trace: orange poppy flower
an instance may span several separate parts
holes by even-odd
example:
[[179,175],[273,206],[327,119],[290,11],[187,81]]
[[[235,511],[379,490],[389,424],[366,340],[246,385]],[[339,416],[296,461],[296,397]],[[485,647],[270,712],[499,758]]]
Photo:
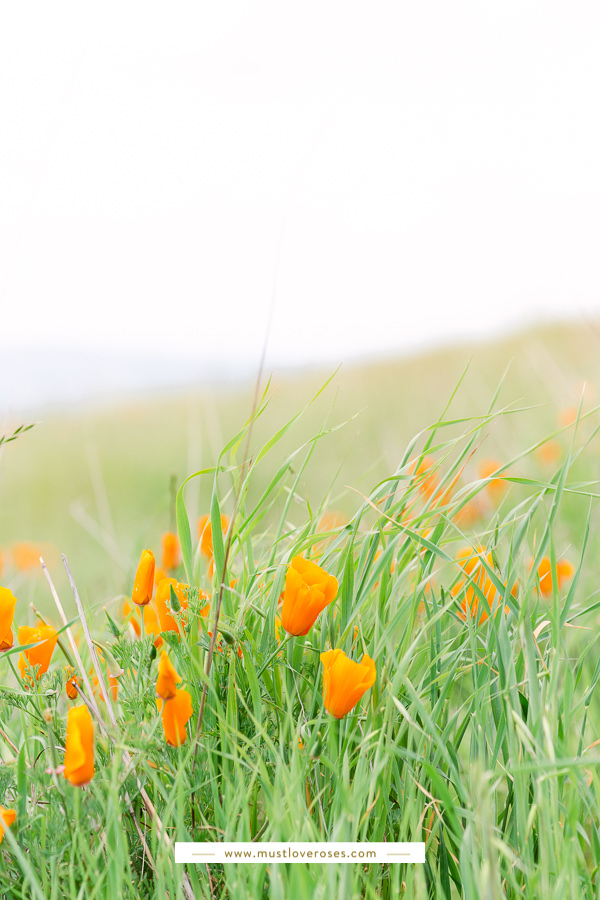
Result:
[[325,708],[336,718],[342,718],[354,708],[366,691],[372,687],[376,679],[376,668],[373,660],[365,653],[360,663],[350,660],[341,649],[335,649],[319,654],[324,667],[323,678],[323,696]]
[[[539,564],[537,573],[539,578],[540,590],[543,596],[548,597],[553,594],[554,584],[552,573],[550,557],[544,556]],[[566,559],[556,560],[556,568],[557,590],[560,590],[564,582],[570,580],[574,574],[575,569],[571,562]]]
[[166,701],[175,697],[177,689],[177,684],[182,680],[169,659],[167,651],[162,651],[160,660],[158,677],[156,684],[156,691],[159,697]]
[[174,696],[167,701],[157,697],[157,707],[163,710],[161,714],[165,739],[170,746],[179,746],[187,740],[186,724],[193,714],[191,696],[187,690],[176,688]]
[[160,630],[164,632],[169,631],[179,633],[180,629],[180,624],[172,615],[170,611],[170,588],[172,587],[183,610],[187,610],[188,602],[185,590],[188,586],[178,582],[176,578],[165,578],[158,583],[155,600],[157,610],[160,624]]
[[78,696],[78,689],[77,691],[78,682],[73,667],[69,666],[65,666],[66,679],[65,688],[68,698],[72,700],[76,700]]
[[90,782],[95,773],[94,762],[94,728],[90,713],[86,705],[71,707],[68,714],[64,763],[64,775],[74,786],[83,786]]
[[296,555],[288,567],[281,611],[281,622],[284,629],[294,636],[306,635],[315,622],[320,612],[335,599],[338,589],[337,579],[315,563]]
[[17,600],[9,589],[4,587],[0,587],[0,651],[4,651],[9,649],[13,646],[14,640],[12,629],[13,619]]
[[0,844],[4,837],[4,829],[11,826],[14,822],[16,818],[16,811],[11,808],[6,808],[0,805]]
[[151,550],[143,550],[136,573],[132,595],[133,602],[139,606],[144,606],[149,603],[152,598],[154,583],[155,559]]
[[162,544],[162,568],[169,570],[175,569],[179,565],[180,557],[180,548],[178,536],[172,532],[165,532],[162,536],[161,540]]
[[36,646],[24,651],[19,658],[19,668],[24,678],[28,666],[34,667],[39,666],[37,673],[38,680],[47,670],[59,636],[53,626],[47,626],[40,622],[37,627],[21,626],[18,631],[19,643],[23,645],[41,642]]

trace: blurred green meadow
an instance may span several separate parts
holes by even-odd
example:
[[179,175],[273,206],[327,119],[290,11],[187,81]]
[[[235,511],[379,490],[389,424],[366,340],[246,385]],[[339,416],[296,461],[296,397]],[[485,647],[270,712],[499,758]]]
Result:
[[[406,359],[264,378],[252,427],[254,387],[174,394],[46,418],[0,450],[2,584],[18,598],[13,628],[36,620],[33,606],[58,626],[56,609],[43,574],[24,558],[41,550],[69,618],[77,615],[60,557],[66,554],[92,631],[120,670],[114,716],[108,702],[96,717],[95,774],[84,789],[66,781],[56,764],[66,751],[63,658],[29,690],[13,668],[19,648],[2,653],[0,805],[16,812],[0,849],[0,897],[42,897],[337,898],[600,898],[600,756],[598,538],[600,390],[599,340],[593,327],[563,325],[534,330],[495,343],[450,349]],[[157,711],[156,632],[138,638],[123,623],[122,600],[130,598],[141,551],[153,547],[159,565],[161,534],[178,528],[184,554],[175,577],[189,585],[187,615],[169,601],[180,628],[162,630],[160,639],[189,694],[193,712],[182,744],[172,747]],[[275,841],[426,841],[426,865],[331,866],[275,865],[174,866],[172,840]],[[340,584],[337,596],[305,633],[282,634],[290,563],[298,555],[314,560]],[[333,648],[375,661],[376,681],[347,714],[335,719],[325,707],[322,655]],[[209,568],[195,529],[199,516],[212,515],[215,567]],[[234,515],[230,549],[214,534],[221,514]]]
[[[495,409],[507,411],[481,434],[476,459],[468,462],[463,477],[477,479],[477,460],[488,457],[506,462],[561,428],[560,411],[577,409],[583,397],[583,413],[600,403],[599,337],[586,326],[559,325],[532,331],[494,343],[456,347],[409,358],[342,366],[338,369],[272,375],[268,406],[254,427],[253,445],[258,447],[300,410],[305,411],[275,449],[281,460],[321,432],[330,432],[316,443],[311,460],[302,474],[290,513],[297,521],[325,507],[350,516],[360,495],[396,468],[409,441],[437,420],[453,395],[448,415],[453,419],[483,416],[501,384]],[[68,608],[73,609],[59,554],[66,554],[79,587],[89,603],[99,607],[129,589],[140,552],[146,546],[158,547],[161,532],[174,528],[174,492],[188,475],[214,464],[223,445],[251,414],[254,384],[226,390],[196,390],[125,400],[84,410],[39,416],[33,429],[0,449],[0,541],[5,581],[12,576],[22,596],[42,610],[50,609],[47,585],[37,566],[18,572],[10,561],[14,543],[30,543],[41,548]],[[212,485],[210,476],[192,481],[185,495],[192,520],[208,511]],[[532,454],[523,458],[514,474],[546,477],[552,469]],[[258,498],[272,476],[268,465],[256,470],[251,490]],[[600,473],[592,451],[586,455],[585,475],[593,480]],[[578,507],[567,499],[563,510],[566,547],[572,508],[579,515]],[[580,426],[579,444],[596,424],[588,421]],[[4,424],[6,434],[25,422],[20,419]],[[329,378],[330,384],[308,408],[304,408]],[[558,439],[566,448],[571,435],[563,430]],[[461,425],[445,430],[445,438],[460,433]]]

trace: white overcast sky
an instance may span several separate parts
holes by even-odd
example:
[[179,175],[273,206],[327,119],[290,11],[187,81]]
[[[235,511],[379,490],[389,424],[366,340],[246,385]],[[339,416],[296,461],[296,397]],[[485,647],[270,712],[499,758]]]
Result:
[[600,6],[597,2],[559,3],[524,0],[414,2],[262,2],[45,2],[3,3],[0,15],[0,353],[74,344],[81,350],[172,357],[224,366],[258,362],[274,295],[268,362],[301,363],[413,348],[459,337],[486,336],[539,319],[600,309]]

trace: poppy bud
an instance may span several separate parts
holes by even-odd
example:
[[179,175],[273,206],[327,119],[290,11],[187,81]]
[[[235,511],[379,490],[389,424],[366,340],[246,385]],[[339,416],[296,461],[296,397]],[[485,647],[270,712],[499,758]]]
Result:
[[136,573],[132,595],[133,602],[139,606],[144,606],[150,602],[153,593],[154,583],[155,559],[151,550],[143,550]]
[[66,679],[65,690],[69,699],[74,700],[78,698],[78,691],[77,687],[78,683],[72,666],[65,666]]

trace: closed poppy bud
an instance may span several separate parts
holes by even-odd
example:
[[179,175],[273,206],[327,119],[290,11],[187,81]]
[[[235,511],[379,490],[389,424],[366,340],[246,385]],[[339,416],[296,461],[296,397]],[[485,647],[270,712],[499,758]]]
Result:
[[281,611],[281,622],[284,629],[289,633],[296,636],[307,634],[321,611],[335,599],[338,588],[338,580],[315,563],[296,555],[288,567]]
[[343,717],[354,708],[365,692],[373,686],[376,678],[376,670],[374,661],[365,654],[360,664],[350,660],[340,648],[321,653],[320,658],[324,666],[323,679],[323,694],[324,704],[329,713],[338,719]]
[[182,680],[169,659],[167,651],[162,651],[159,666],[159,672],[156,684],[156,691],[159,697],[165,700],[169,700],[175,697],[177,688],[176,684]]
[[162,536],[162,568],[169,570],[176,568],[179,564],[180,552],[179,540],[177,535],[172,532],[165,532]]
[[58,637],[56,630],[52,627],[39,623],[37,627],[21,626],[18,632],[20,645],[32,644],[36,642],[41,642],[36,646],[24,651],[19,658],[19,668],[23,678],[28,665],[32,667],[38,666],[37,679],[47,671]]
[[144,606],[151,601],[154,585],[155,558],[151,550],[143,550],[136,573],[132,595],[133,602],[139,606]]
[[176,688],[174,696],[168,700],[156,699],[159,709],[162,703],[162,721],[166,742],[172,746],[179,746],[185,742],[187,737],[186,724],[193,713],[191,697],[188,691]]
[[2,842],[4,835],[4,829],[12,825],[16,818],[16,811],[11,808],[5,808],[0,805],[0,843]]
[[77,679],[75,676],[74,669],[70,666],[65,666],[66,678],[65,690],[69,699],[73,700],[77,699],[78,695],[77,685],[78,685]]
[[9,589],[4,587],[0,587],[0,651],[9,650],[13,645],[14,640],[12,630],[12,624],[17,600]]
[[90,713],[86,705],[71,708],[68,713],[64,765],[64,775],[74,786],[82,786],[90,782],[95,772],[94,763],[94,728]]

